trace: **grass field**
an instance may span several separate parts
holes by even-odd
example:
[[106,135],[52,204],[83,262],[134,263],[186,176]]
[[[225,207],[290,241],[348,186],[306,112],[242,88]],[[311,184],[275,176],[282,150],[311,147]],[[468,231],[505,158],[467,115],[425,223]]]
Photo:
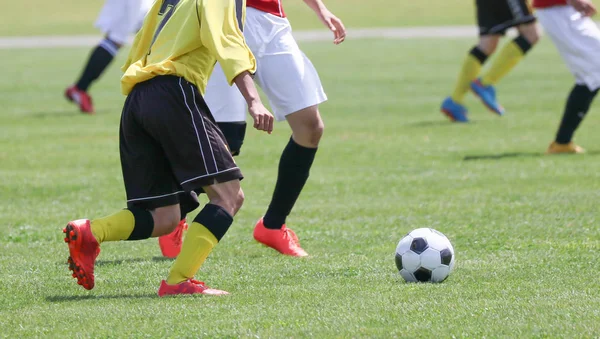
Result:
[[[250,131],[238,162],[247,177],[242,183],[247,200],[230,231],[210,257],[197,278],[233,294],[224,298],[196,297],[158,298],[155,291],[172,263],[162,258],[155,240],[104,244],[96,269],[96,288],[89,292],[76,285],[65,265],[68,252],[60,231],[70,219],[101,217],[125,206],[118,150],[119,115],[124,99],[119,93],[118,78],[124,52],[92,90],[98,112],[96,116],[82,116],[61,97],[64,87],[72,82],[89,52],[88,48],[0,50],[0,209],[0,337],[217,337],[300,338],[597,337],[600,332],[600,281],[597,275],[600,234],[597,219],[600,184],[599,108],[594,105],[575,140],[591,152],[582,156],[543,156],[543,152],[554,135],[572,79],[547,38],[498,86],[499,96],[508,113],[504,118],[495,117],[473,98],[468,101],[472,124],[450,124],[438,111],[439,103],[449,92],[463,56],[473,42],[469,39],[349,40],[339,47],[326,42],[301,44],[318,69],[330,99],[322,108],[327,129],[310,179],[289,221],[311,257],[302,259],[284,257],[252,241],[252,224],[263,214],[272,192],[279,155],[290,134],[286,124],[277,124],[273,136]],[[454,244],[457,258],[456,270],[444,284],[406,284],[400,279],[394,264],[394,248],[402,235],[417,227],[433,227],[445,233]],[[69,34],[74,27],[85,33],[101,2],[94,2],[94,8],[68,0],[86,20],[68,22],[36,14],[7,18],[14,24],[0,26],[0,35]],[[357,14],[348,16],[360,26],[371,26],[376,21]],[[461,16],[450,14],[436,24],[468,23]],[[380,26],[392,26],[396,14],[380,14]],[[397,5],[398,18],[417,5]],[[340,0],[333,0],[330,7],[351,12]],[[30,9],[25,4],[11,2],[18,14]],[[35,0],[41,12],[48,11],[47,3]],[[312,27],[308,19],[299,26]]]
[[[343,19],[348,27],[377,27],[396,26],[470,24],[474,24],[474,10],[473,1],[457,0],[434,0],[410,2],[406,1],[374,0],[365,1],[361,0],[329,0],[325,2],[334,13]],[[82,1],[78,0],[31,0],[29,1],[12,1],[2,5],[4,15],[0,29],[0,36],[13,35],[83,34],[93,34],[98,33],[93,24],[103,3],[101,0]],[[293,24],[295,29],[320,29],[322,25],[302,0],[284,1],[285,10]]]

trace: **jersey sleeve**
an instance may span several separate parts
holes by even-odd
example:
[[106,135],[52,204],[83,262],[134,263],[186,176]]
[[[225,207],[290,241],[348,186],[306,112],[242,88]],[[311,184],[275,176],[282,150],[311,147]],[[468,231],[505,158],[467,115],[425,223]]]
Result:
[[231,85],[235,77],[244,71],[248,71],[252,73],[256,72],[256,61],[252,53],[246,43],[241,30],[243,12],[245,9],[245,4],[243,0],[205,0],[201,2],[199,11],[200,17],[200,34],[203,45],[215,55],[223,70],[229,84]]

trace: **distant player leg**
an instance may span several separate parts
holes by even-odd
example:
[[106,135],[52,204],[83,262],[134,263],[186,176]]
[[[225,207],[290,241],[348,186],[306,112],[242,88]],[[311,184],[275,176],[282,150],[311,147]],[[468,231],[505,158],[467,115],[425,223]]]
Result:
[[83,113],[94,113],[94,109],[91,97],[88,93],[88,90],[90,86],[104,71],[111,63],[121,46],[121,44],[115,42],[106,37],[92,51],[81,75],[76,84],[68,88],[65,93],[68,100],[75,102]]
[[576,84],[572,89],[566,101],[563,116],[554,141],[550,145],[547,154],[575,153],[584,153],[584,149],[574,143],[572,139],[575,132],[587,114],[600,86],[600,34],[600,30],[594,21],[578,12],[571,6],[565,5],[538,9],[537,11],[540,21],[548,35],[554,43],[566,64],[576,79]]
[[482,75],[481,82],[484,86],[493,85],[495,84],[505,76],[516,66],[536,43],[539,39],[539,32],[536,25],[533,23],[518,27],[520,35],[508,43],[500,50],[490,66],[487,72]]
[[[564,113],[556,136],[555,143],[559,145],[550,148],[557,150],[563,144],[567,149],[572,142],[573,136],[576,130],[585,117],[594,99],[598,92],[599,89],[591,90],[585,85],[576,84],[572,89],[567,100]],[[584,151],[580,147],[579,151]],[[570,148],[575,147],[572,144]]]
[[480,37],[479,44],[471,49],[465,59],[455,86],[451,96],[445,99],[442,104],[441,110],[451,121],[464,122],[468,121],[467,114],[467,110],[464,104],[464,98],[469,90],[471,82],[477,78],[483,65],[487,59],[495,50],[501,36],[495,35],[486,35]]

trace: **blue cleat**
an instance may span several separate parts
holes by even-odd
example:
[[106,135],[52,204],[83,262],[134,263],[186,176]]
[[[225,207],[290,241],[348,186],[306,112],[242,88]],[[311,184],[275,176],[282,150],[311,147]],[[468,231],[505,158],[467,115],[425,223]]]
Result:
[[481,83],[480,79],[475,79],[471,84],[471,89],[474,94],[478,96],[486,107],[493,112],[499,115],[503,115],[505,110],[496,100],[496,95],[495,88],[491,85],[486,86]]
[[454,101],[451,97],[447,97],[443,102],[441,106],[441,112],[445,114],[451,121],[458,122],[468,122],[467,111],[466,107]]

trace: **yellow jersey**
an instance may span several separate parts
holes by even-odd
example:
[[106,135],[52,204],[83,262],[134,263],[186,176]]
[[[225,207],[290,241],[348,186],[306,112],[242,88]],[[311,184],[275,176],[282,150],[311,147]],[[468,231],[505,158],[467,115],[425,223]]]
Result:
[[179,76],[196,85],[202,94],[204,94],[207,82],[218,60],[230,85],[235,77],[245,71],[256,72],[256,60],[245,42],[242,31],[246,5],[245,0],[156,0],[146,17],[142,27],[136,36],[127,60],[122,69],[124,74],[121,80],[121,87],[123,94],[128,95],[135,85],[161,75],[174,75]]

